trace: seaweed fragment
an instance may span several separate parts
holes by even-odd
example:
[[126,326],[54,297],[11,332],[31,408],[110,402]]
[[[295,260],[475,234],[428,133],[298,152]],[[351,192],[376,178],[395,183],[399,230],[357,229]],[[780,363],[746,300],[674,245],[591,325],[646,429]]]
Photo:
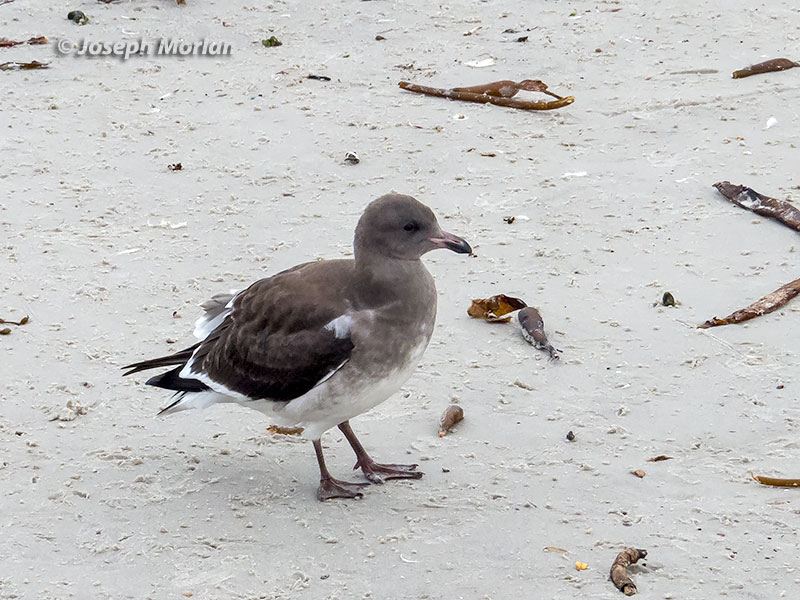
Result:
[[[525,110],[550,110],[564,107],[573,103],[575,98],[571,96],[563,97],[547,90],[547,85],[538,80],[524,80],[520,82],[515,82],[508,80],[501,80],[495,82],[474,86],[445,89],[419,85],[404,81],[398,83],[400,88],[408,91],[432,96],[464,101],[480,103],[487,103],[510,108]],[[557,99],[552,101],[538,101],[513,98],[520,90],[543,92]]]
[[798,63],[785,58],[777,58],[755,64],[733,72],[732,77],[735,79],[742,78],[754,75],[785,70],[795,67],[800,67]]

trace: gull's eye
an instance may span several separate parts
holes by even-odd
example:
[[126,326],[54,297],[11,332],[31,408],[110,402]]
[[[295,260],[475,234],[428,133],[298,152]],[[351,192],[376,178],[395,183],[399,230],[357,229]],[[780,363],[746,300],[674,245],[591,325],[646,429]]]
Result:
[[406,224],[405,223],[404,229],[405,231],[410,232],[417,231],[419,228],[418,224],[414,222],[410,222]]

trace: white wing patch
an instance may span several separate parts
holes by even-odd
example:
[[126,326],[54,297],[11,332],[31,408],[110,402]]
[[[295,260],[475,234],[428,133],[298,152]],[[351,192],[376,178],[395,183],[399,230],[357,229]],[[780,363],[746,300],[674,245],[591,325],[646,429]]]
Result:
[[350,315],[346,314],[333,319],[324,326],[325,329],[333,331],[336,338],[341,339],[348,337],[350,333],[350,329],[353,322],[353,318]]
[[199,380],[213,390],[213,391],[228,397],[240,400],[252,400],[248,396],[229,389],[222,384],[213,380],[205,372],[192,372],[193,365],[198,348],[180,371],[179,377],[183,379],[192,379]]
[[[234,301],[238,292],[237,290],[231,290],[230,295],[221,294],[216,296],[202,306],[207,310],[195,323],[193,334],[197,340],[202,341],[206,339],[225,319],[232,311]],[[227,300],[226,304],[221,304],[223,300]]]

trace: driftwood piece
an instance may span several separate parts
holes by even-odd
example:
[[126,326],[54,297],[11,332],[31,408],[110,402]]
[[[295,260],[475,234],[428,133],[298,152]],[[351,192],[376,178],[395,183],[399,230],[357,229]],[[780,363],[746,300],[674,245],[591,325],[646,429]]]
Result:
[[628,566],[647,556],[647,551],[632,547],[628,547],[618,554],[611,567],[610,573],[610,577],[615,586],[627,596],[635,595],[637,589],[627,572]]
[[800,64],[785,58],[778,58],[755,64],[733,72],[732,78],[742,78],[757,74],[780,71],[800,66]]
[[763,216],[772,218],[795,230],[800,231],[800,210],[789,202],[765,196],[746,186],[734,185],[727,181],[714,183],[715,188],[727,199],[741,207]]
[[697,327],[703,329],[718,326],[739,323],[775,311],[783,306],[800,293],[800,278],[782,286],[768,295],[763,297],[745,308],[739,310],[721,319],[715,317],[706,321]]
[[774,478],[755,475],[754,473],[750,472],[750,474],[754,480],[763,485],[782,487],[800,487],[800,479],[790,478]]
[[[408,91],[432,96],[479,103],[488,103],[500,106],[525,110],[550,110],[564,107],[573,103],[575,99],[573,96],[563,97],[547,92],[556,97],[554,101],[540,101],[516,99],[511,97],[518,91],[525,88],[519,86],[528,82],[536,81],[546,89],[546,85],[536,80],[526,80],[518,84],[504,80],[483,85],[464,88],[445,89],[419,85],[403,81],[398,82],[399,87]],[[510,82],[514,86],[508,86]],[[536,91],[543,91],[541,88]]]
[[444,437],[454,425],[463,420],[464,416],[463,408],[451,403],[443,413],[440,419],[438,433],[440,437]]

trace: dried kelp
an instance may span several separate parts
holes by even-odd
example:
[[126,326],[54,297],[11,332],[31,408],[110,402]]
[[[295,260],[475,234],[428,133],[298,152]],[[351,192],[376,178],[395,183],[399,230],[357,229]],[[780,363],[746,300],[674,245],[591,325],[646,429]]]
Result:
[[785,58],[778,58],[755,64],[733,72],[732,78],[742,78],[757,74],[780,71],[796,67],[800,67],[800,64]]
[[540,80],[524,80],[519,82],[515,82],[510,80],[501,80],[485,84],[466,87],[453,88],[452,91],[457,92],[461,92],[483,94],[496,97],[504,97],[509,98],[514,96],[520,91],[525,91],[542,92],[558,99],[563,98],[548,90],[548,86]]
[[788,478],[777,478],[758,476],[751,472],[750,474],[755,481],[764,485],[782,487],[800,487],[800,479]]
[[648,462],[660,462],[670,460],[672,459],[672,457],[665,455],[658,455],[658,456],[648,459]]
[[763,216],[772,218],[795,230],[800,231],[800,209],[788,202],[763,195],[748,187],[739,185],[734,185],[727,181],[714,183],[715,188],[727,199],[741,207]]
[[478,299],[473,299],[471,305],[467,311],[469,316],[473,318],[481,318],[489,322],[498,323],[506,323],[510,321],[511,317],[504,317],[509,313],[527,307],[526,303],[522,300],[518,298],[508,296],[504,294],[499,294],[488,298]]
[[[547,85],[537,80],[525,80],[518,83],[507,80],[502,80],[496,82],[475,86],[446,89],[419,85],[403,81],[398,82],[399,87],[408,91],[427,95],[477,103],[488,103],[500,106],[524,110],[550,110],[564,107],[573,103],[575,99],[573,96],[563,97],[547,91]],[[518,91],[527,89],[543,92],[557,98],[552,101],[540,101],[512,98]]]
[[618,554],[611,567],[610,573],[610,577],[615,586],[627,596],[635,595],[637,591],[636,586],[628,574],[627,567],[635,563],[639,560],[647,556],[647,551],[632,547],[628,547]]
[[30,320],[29,316],[25,316],[18,321],[13,321],[7,320],[0,318],[0,324],[9,324],[13,325],[20,326],[27,324]]
[[20,62],[13,61],[0,64],[0,70],[6,71],[7,70],[20,70],[43,69],[49,68],[48,63],[43,63],[38,61],[24,62]]
[[8,39],[4,37],[0,37],[0,48],[12,47],[14,46],[26,44],[31,45],[42,45],[48,43],[48,39],[44,36],[39,36],[33,37],[27,40],[17,41]]
[[697,327],[702,329],[718,326],[739,323],[775,311],[783,306],[800,293],[800,278],[780,287],[776,290],[746,307],[733,313],[721,319],[716,317],[706,321]]
[[[21,326],[27,324],[30,320],[29,316],[25,316],[18,321],[7,320],[0,318],[0,325],[10,325]],[[0,335],[9,335],[13,331],[8,327],[4,327],[0,329]]]

